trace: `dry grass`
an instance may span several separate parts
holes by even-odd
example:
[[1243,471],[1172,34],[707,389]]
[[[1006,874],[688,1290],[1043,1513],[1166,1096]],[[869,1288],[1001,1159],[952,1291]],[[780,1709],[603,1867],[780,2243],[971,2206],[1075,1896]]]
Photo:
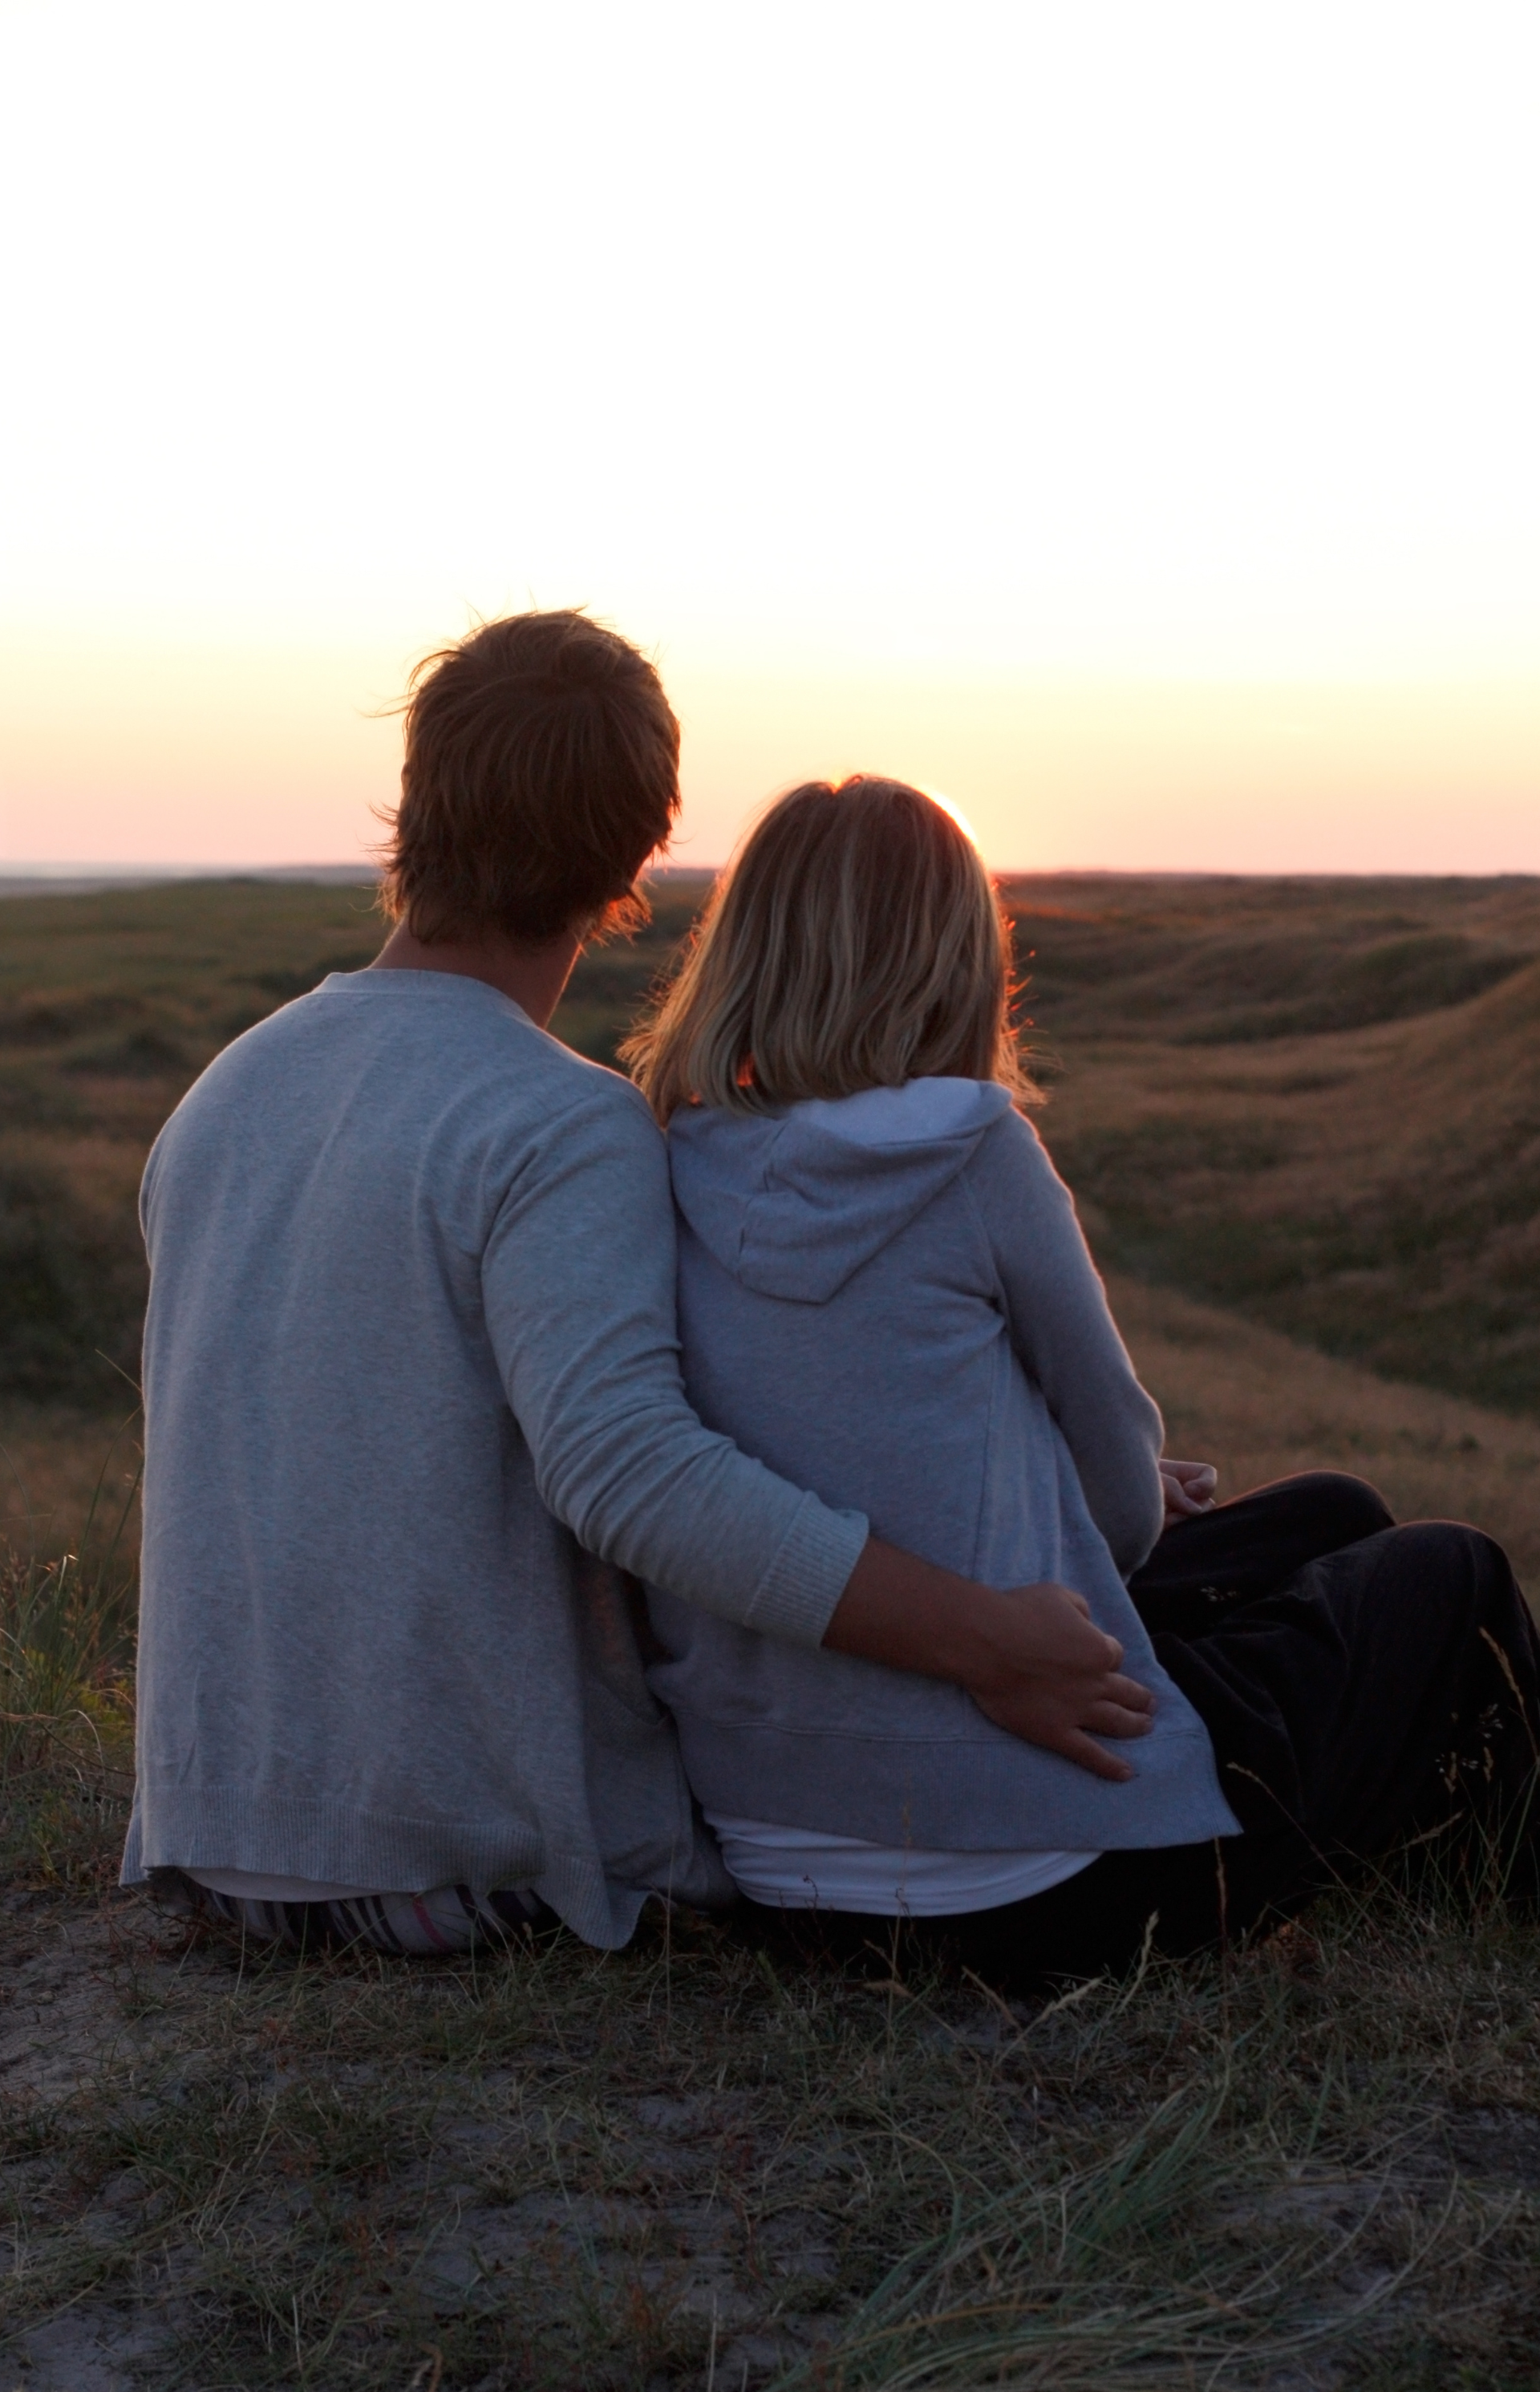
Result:
[[[1540,1333],[1533,1300],[1540,1247],[1540,881],[1194,878],[1098,875],[1022,879],[1009,890],[1030,961],[1034,1037],[1055,1081],[1048,1133],[1081,1193],[1101,1206],[1105,1257],[1389,1372],[1540,1415]],[[369,890],[225,882],[0,904],[0,1388],[112,1407],[118,1382],[97,1349],[132,1370],[144,1283],[132,1195],[149,1138],[195,1072],[226,1040],[332,969],[366,963],[381,933]],[[703,875],[660,881],[652,930],[584,957],[553,1027],[583,1052],[608,1060],[642,993],[667,964],[708,883]]]
[[96,1485],[76,1515],[71,1539],[27,1550],[0,1540],[0,1863],[9,1882],[96,1891],[114,1873],[133,1786],[133,1684],[137,1595],[137,1474],[109,1490],[107,1467],[98,1466]]
[[927,1982],[860,1983],[768,1962],[708,1920],[655,1918],[628,1954],[602,1959],[561,1935],[512,1960],[405,1970],[368,1960],[241,1965],[238,1949],[158,1924],[138,1904],[12,1900],[0,1920],[10,2004],[0,2027],[10,2250],[0,2315],[32,2392],[278,2386],[486,2392],[638,2386],[855,2392],[969,2386],[1457,2386],[1496,2392],[1535,2382],[1534,2230],[1540,2222],[1540,1940],[1504,1922],[1343,1896],[1269,1947],[1027,2007]]
[[[76,896],[0,898],[0,1394],[112,1410],[136,1366],[147,1280],[135,1207],[149,1144],[191,1080],[226,1042],[327,974],[367,965],[383,936],[370,889],[213,881]],[[699,875],[659,883],[654,925],[634,942],[600,947],[584,958],[556,1028],[578,1050],[613,1062],[615,1046],[649,983],[666,965],[709,882]]]
[[123,1416],[116,1421],[100,1411],[13,1398],[0,1408],[0,1543],[24,1554],[54,1557],[86,1541],[87,1523],[111,1524],[128,1552],[137,1551],[138,1484],[142,1454],[139,1416],[125,1387]]

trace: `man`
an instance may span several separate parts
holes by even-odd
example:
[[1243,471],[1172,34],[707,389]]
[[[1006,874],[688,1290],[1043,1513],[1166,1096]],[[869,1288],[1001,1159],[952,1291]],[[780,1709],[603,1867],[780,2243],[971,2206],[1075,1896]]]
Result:
[[396,925],[370,969],[334,976],[226,1049],[166,1124],[147,1167],[142,1212],[153,1274],[145,1349],[147,1449],[137,1790],[122,1875],[274,1936],[363,1934],[388,1950],[455,1949],[551,1909],[593,1944],[623,1944],[650,1889],[708,1899],[728,1890],[711,1845],[697,1827],[668,1722],[646,1693],[618,1568],[762,1632],[959,1682],[1003,1724],[1107,1776],[1132,1774],[1093,1738],[1143,1734],[1151,1701],[1065,1589],[987,1590],[879,1544],[858,1514],[832,1511],[705,1431],[683,1399],[675,1348],[673,1220],[662,1142],[638,1093],[544,1034],[584,939],[638,918],[637,875],[667,836],[678,804],[679,730],[652,667],[628,644],[579,615],[553,612],[488,623],[416,677],[384,901]]

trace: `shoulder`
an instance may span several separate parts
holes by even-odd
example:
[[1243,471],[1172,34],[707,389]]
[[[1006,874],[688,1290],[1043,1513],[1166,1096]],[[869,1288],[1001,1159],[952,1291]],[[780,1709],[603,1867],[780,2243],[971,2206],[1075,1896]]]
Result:
[[485,984],[437,975],[362,973],[333,978],[241,1035],[214,1060],[165,1125],[152,1160],[152,1183],[174,1155],[233,1148],[254,1137],[269,1147],[310,1148],[322,1134],[349,1151],[399,1159],[431,1151],[436,1176],[459,1161],[509,1175],[563,1155],[625,1157],[634,1168],[665,1170],[663,1138],[639,1089],[616,1072],[576,1054]]
[[573,1052],[547,1034],[534,1033],[542,1044],[538,1064],[539,1086],[546,1101],[544,1119],[548,1127],[611,1141],[654,1160],[661,1170],[666,1168],[666,1145],[663,1133],[640,1090],[620,1073]]
[[967,1176],[972,1192],[987,1216],[1001,1216],[1016,1225],[1029,1213],[1043,1222],[1075,1217],[1074,1197],[1058,1172],[1044,1141],[1032,1122],[1013,1106],[1000,1113],[981,1138],[970,1163]]
[[568,1186],[587,1172],[599,1172],[614,1185],[622,1180],[641,1198],[643,1190],[667,1191],[667,1160],[665,1138],[641,1091],[622,1074],[573,1050],[511,1008],[509,1020],[483,1028],[485,1043],[473,1060],[468,1056],[459,1098],[445,1108],[445,1126],[453,1113],[456,1129],[490,1167],[511,1184]]
[[1044,1186],[1062,1185],[1044,1143],[1033,1123],[1013,1103],[1002,1109],[980,1138],[975,1158],[975,1166],[985,1173],[1027,1177]]

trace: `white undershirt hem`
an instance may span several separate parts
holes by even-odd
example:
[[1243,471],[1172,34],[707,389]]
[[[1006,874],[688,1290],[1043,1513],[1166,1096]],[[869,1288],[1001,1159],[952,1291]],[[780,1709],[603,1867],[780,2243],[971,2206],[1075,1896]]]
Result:
[[718,1837],[727,1866],[741,1892],[755,1903],[783,1909],[822,1909],[875,1916],[942,1917],[998,1907],[1041,1893],[1078,1873],[1100,1856],[1099,1852],[1072,1851],[947,1851],[884,1847],[859,1840],[707,1812],[704,1815]]
[[384,1898],[378,1891],[232,1869],[188,1868],[181,1873],[201,1888],[233,1898],[263,1902],[292,1903]]

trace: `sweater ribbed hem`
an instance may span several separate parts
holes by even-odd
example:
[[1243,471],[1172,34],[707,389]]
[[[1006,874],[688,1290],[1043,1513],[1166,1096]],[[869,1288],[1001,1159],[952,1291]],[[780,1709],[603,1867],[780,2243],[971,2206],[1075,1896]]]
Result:
[[234,1788],[176,1788],[141,1791],[130,1826],[119,1878],[124,1886],[143,1884],[154,1868],[226,1868],[415,1894],[459,1883],[478,1893],[504,1888],[532,1888],[582,1940],[600,1949],[618,1949],[628,1942],[649,1892],[710,1902],[731,1893],[713,1851],[705,1857],[692,1849],[662,1853],[643,1886],[608,1879],[597,1852],[562,1851],[527,1823],[511,1820],[490,1823],[369,1815],[315,1802],[252,1795]]
[[810,1494],[803,1496],[788,1530],[741,1624],[788,1642],[816,1648],[822,1644],[830,1619],[870,1535],[868,1519],[859,1513],[831,1510]]

